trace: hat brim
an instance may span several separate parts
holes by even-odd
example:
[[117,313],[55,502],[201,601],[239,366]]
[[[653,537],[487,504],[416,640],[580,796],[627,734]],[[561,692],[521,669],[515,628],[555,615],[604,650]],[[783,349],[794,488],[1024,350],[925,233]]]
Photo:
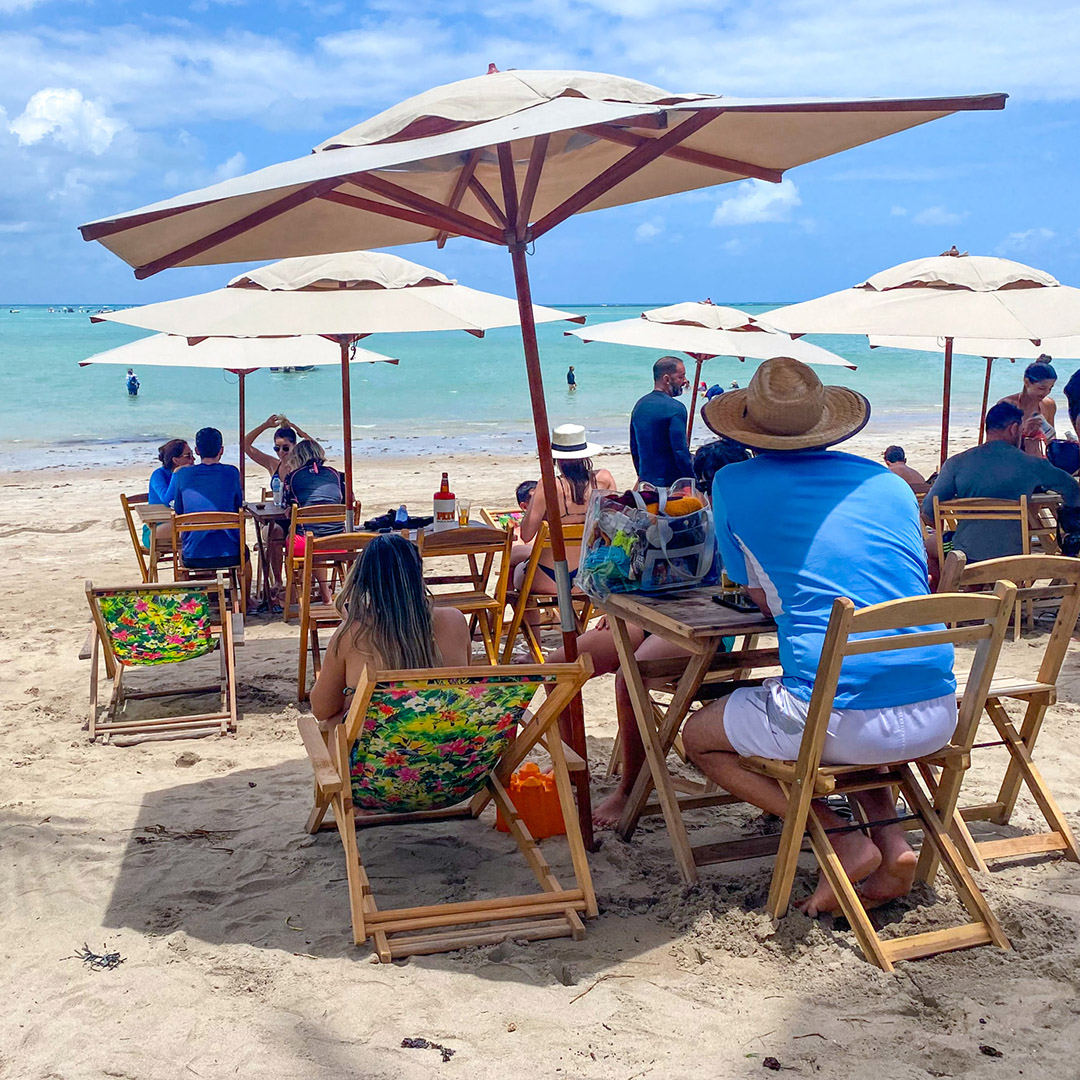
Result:
[[571,460],[587,458],[593,456],[601,451],[601,446],[587,442],[584,448],[577,450],[567,451],[559,450],[553,447],[551,453],[552,458],[556,460]]
[[747,414],[746,404],[748,391],[744,389],[729,391],[706,402],[701,413],[709,428],[717,434],[757,450],[790,451],[824,448],[847,440],[863,429],[869,420],[871,409],[869,401],[862,395],[845,387],[825,386],[822,417],[810,430],[796,435],[783,435],[760,428]]

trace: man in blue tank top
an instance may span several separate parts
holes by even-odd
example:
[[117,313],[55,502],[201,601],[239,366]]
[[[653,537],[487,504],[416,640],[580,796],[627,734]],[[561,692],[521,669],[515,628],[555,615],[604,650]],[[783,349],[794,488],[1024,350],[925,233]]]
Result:
[[[684,747],[703,773],[737,796],[780,816],[788,804],[776,782],[741,768],[740,755],[796,760],[833,601],[848,596],[858,608],[928,592],[927,564],[915,496],[907,483],[877,462],[826,448],[861,431],[870,415],[869,403],[859,393],[840,387],[824,387],[810,368],[791,358],[775,358],[759,367],[747,389],[730,392],[707,403],[704,416],[712,431],[755,449],[755,458],[727,466],[714,478],[713,501],[719,551],[726,573],[775,619],[783,677],[766,680],[762,687],[741,688],[698,712],[683,730]],[[845,660],[833,704],[822,762],[875,765],[931,754],[949,742],[957,717],[951,644],[856,655]],[[917,862],[900,824],[894,823],[859,832],[834,833],[834,846],[847,871],[869,902],[882,902],[908,892]],[[870,821],[886,821],[897,816],[887,791],[878,790],[855,795]],[[836,910],[836,900],[823,877],[814,894],[800,906],[812,916]],[[820,800],[813,807],[826,829],[846,824]]]

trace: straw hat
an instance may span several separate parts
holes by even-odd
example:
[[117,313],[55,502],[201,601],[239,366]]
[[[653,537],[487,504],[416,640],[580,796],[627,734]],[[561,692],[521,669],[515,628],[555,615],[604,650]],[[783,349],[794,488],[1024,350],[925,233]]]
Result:
[[587,441],[584,426],[575,424],[563,424],[553,430],[551,439],[552,447],[552,458],[566,460],[587,458],[600,451],[602,447]]
[[755,373],[746,389],[729,391],[708,401],[703,408],[703,419],[714,432],[754,449],[788,451],[823,448],[848,439],[864,427],[870,417],[870,403],[860,394],[842,386],[824,386],[810,367],[790,357],[776,357],[763,363]]

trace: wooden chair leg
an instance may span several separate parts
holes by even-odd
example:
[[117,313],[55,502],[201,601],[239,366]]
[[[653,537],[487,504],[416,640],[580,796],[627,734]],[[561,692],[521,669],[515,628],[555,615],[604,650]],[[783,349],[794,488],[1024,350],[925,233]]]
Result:
[[[998,796],[1002,808],[995,822],[1003,825],[1009,823],[1022,783],[1021,771],[1015,756],[1010,751],[1010,760]],[[1047,707],[1045,703],[1029,702],[1019,732],[1019,738],[1026,748],[1029,758],[1032,753],[1044,719]],[[987,701],[987,712],[1002,738],[1009,744],[1010,739],[1006,732],[1015,730],[1007,713],[999,701]]]
[[781,784],[781,788],[788,799],[788,807],[786,812],[767,902],[767,909],[774,919],[782,918],[787,913],[795,874],[804,836],[807,830],[813,795],[813,787],[798,787]]

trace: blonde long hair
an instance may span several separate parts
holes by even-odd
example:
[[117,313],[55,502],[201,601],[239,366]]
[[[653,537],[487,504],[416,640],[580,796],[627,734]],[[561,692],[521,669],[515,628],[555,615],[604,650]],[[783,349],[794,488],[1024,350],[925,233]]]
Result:
[[314,461],[324,463],[326,459],[325,452],[319,443],[312,439],[303,439],[295,445],[285,460],[284,466],[286,473],[292,473]]
[[341,635],[358,648],[366,641],[376,652],[383,668],[392,670],[429,668],[442,666],[442,658],[435,641],[432,598],[423,580],[420,555],[416,547],[400,535],[387,533],[373,539],[353,565],[335,603],[342,616]]

